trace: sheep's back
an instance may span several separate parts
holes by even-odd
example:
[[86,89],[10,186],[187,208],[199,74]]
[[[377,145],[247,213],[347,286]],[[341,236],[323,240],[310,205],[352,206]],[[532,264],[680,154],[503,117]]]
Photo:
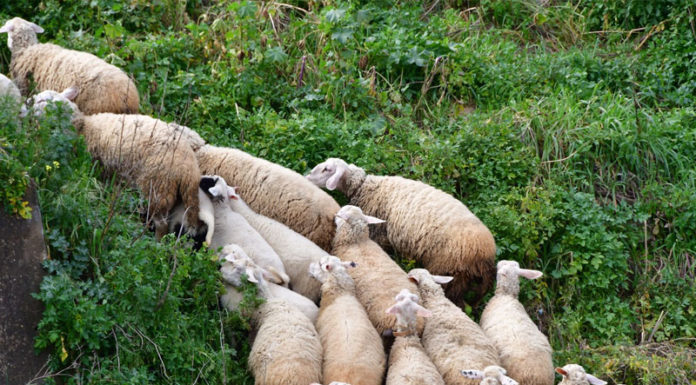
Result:
[[389,355],[389,361],[386,385],[420,385],[424,384],[435,385],[445,385],[442,377],[435,366],[427,355],[418,338],[411,337],[409,338],[396,338]]
[[508,375],[522,384],[552,385],[554,380],[554,369],[552,361],[552,350],[547,338],[530,319],[521,303],[514,297],[506,295],[496,295],[490,300],[482,314],[480,321],[481,327],[497,348],[499,353],[502,366],[507,369]]
[[197,151],[198,160],[203,173],[220,175],[227,181],[228,185],[238,187],[237,191],[251,208],[256,212],[279,221],[308,238],[325,250],[330,250],[335,228],[333,218],[339,207],[333,198],[310,182],[302,175],[294,171],[236,149],[216,147],[207,145]]
[[255,323],[259,328],[248,359],[249,366],[255,378],[255,385],[305,385],[315,382],[321,383],[322,348],[318,334],[310,320],[296,309],[279,299],[271,299],[260,306],[254,316]]
[[29,91],[29,77],[32,77],[38,91],[51,90],[61,91],[69,87],[75,86],[79,87],[79,93],[75,101],[82,113],[89,115],[102,112],[125,113],[137,113],[139,108],[139,97],[137,88],[132,80],[120,69],[89,53],[66,49],[53,44],[35,44],[24,49],[12,60],[11,69],[13,76],[20,80],[20,91],[26,96]]
[[316,324],[324,350],[323,378],[326,383],[334,381],[346,382],[352,384],[381,385],[385,367],[385,356],[381,338],[369,320],[363,307],[354,296],[346,294],[337,297],[327,306],[322,306]]
[[[338,246],[331,252],[344,261],[353,261],[358,265],[348,271],[356,284],[356,297],[365,308],[372,323],[380,334],[386,330],[394,327],[396,320],[395,316],[385,313],[386,309],[393,304],[395,296],[403,289],[407,289],[412,292],[417,292],[417,286],[409,280],[407,274],[374,242],[369,239],[355,244]],[[422,322],[419,322],[418,330],[422,332]]]
[[483,332],[480,327],[456,306],[445,298],[438,298],[424,301],[424,306],[432,312],[432,316],[427,318],[421,341],[426,351],[442,375],[446,384],[459,384],[474,385],[480,381],[465,378],[460,373],[463,368],[468,368],[481,370],[490,365],[498,365],[498,354],[492,342]]
[[481,285],[479,292],[480,296],[490,287],[495,271],[495,260],[496,248],[494,239],[488,228],[461,202],[445,192],[424,183],[396,176],[378,176],[368,175],[360,188],[351,199],[351,203],[360,207],[368,214],[386,220],[387,238],[397,252],[420,261],[432,274],[451,275],[455,276],[455,282],[448,285],[446,290],[449,297],[459,303],[461,295],[468,287],[470,280],[478,280]]

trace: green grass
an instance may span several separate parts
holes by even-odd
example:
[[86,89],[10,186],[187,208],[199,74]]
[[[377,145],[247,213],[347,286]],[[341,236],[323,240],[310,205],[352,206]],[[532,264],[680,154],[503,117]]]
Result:
[[[160,2],[97,0],[85,5],[49,0],[0,5],[0,19],[18,15],[37,22],[47,30],[39,39],[94,53],[132,73],[139,89],[144,113],[191,126],[211,143],[239,148],[304,173],[329,156],[340,156],[376,174],[396,174],[430,183],[462,200],[495,233],[499,259],[514,259],[546,273],[542,280],[523,283],[520,299],[554,346],[555,365],[578,362],[600,377],[622,384],[691,384],[696,376],[694,356],[696,349],[696,213],[696,72],[696,7],[684,0],[664,0],[648,5],[636,0],[601,2],[529,1],[365,2],[357,1],[268,3],[185,1]],[[252,383],[246,366],[248,318],[220,311],[215,297],[220,289],[211,255],[191,253],[186,244],[170,240],[157,244],[141,226],[138,214],[144,204],[136,193],[108,179],[92,161],[65,118],[56,113],[41,121],[15,119],[13,110],[0,110],[4,123],[0,138],[0,174],[6,181],[1,194],[6,209],[23,215],[21,197],[30,177],[37,180],[51,259],[39,298],[47,305],[36,346],[52,353],[51,369],[68,376],[68,382],[189,383]],[[0,36],[0,71],[7,73],[10,53]],[[475,318],[482,308],[470,309]]]

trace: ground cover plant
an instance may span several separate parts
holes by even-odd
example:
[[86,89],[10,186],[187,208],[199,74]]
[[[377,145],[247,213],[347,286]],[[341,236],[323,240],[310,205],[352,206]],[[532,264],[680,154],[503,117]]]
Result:
[[[140,90],[142,113],[191,126],[212,144],[236,147],[304,173],[329,156],[339,156],[376,174],[396,174],[430,183],[462,200],[494,232],[500,257],[546,273],[543,279],[523,284],[519,299],[553,344],[555,364],[578,363],[613,384],[692,384],[696,374],[696,162],[696,6],[687,0],[557,1],[308,1],[276,2],[183,0],[162,2],[95,0],[87,3],[31,0],[0,4],[0,20],[19,15],[44,27],[40,40],[94,53],[132,74]],[[228,314],[216,303],[220,286],[212,252],[193,252],[187,242],[170,237],[159,243],[141,225],[139,214],[145,202],[94,163],[60,109],[41,119],[16,117],[16,107],[1,108],[0,155],[3,209],[22,217],[31,215],[21,199],[31,177],[37,184],[51,260],[46,263],[47,275],[37,296],[47,306],[35,346],[51,353],[49,380],[72,383],[253,383],[246,369],[248,313]],[[0,38],[0,72],[8,74],[10,56],[4,36]],[[248,291],[249,309],[255,303],[251,286]],[[467,308],[476,320],[482,308]],[[394,255],[405,267],[416,263]]]

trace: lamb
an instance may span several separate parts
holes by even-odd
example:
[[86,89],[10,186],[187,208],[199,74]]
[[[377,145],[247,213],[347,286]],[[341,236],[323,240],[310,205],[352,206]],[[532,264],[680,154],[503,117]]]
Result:
[[387,385],[411,384],[416,385],[424,384],[441,385],[445,384],[439,372],[426,353],[417,334],[416,322],[417,316],[430,317],[432,313],[418,304],[418,296],[408,291],[408,289],[403,289],[400,294],[396,296],[396,303],[385,311],[397,317],[397,331],[393,332],[396,337],[390,351],[388,371],[386,381]]
[[410,271],[407,276],[417,283],[424,307],[432,313],[425,325],[421,340],[426,351],[442,375],[446,384],[466,384],[473,385],[479,382],[461,376],[461,369],[472,369],[481,370],[488,366],[499,365],[498,354],[494,345],[477,324],[473,321],[458,307],[445,297],[444,291],[440,285],[448,282],[453,278],[436,275],[432,275],[425,269],[416,268]]
[[[336,215],[336,233],[333,243],[333,254],[345,261],[356,261],[357,267],[349,272],[356,285],[356,297],[365,308],[371,321],[380,334],[394,327],[396,319],[393,315],[384,312],[391,304],[394,298],[403,288],[415,292],[418,288],[408,278],[405,272],[374,242],[369,237],[368,223],[380,223],[385,222],[380,219],[363,214],[359,207],[347,205],[340,209]],[[422,323],[417,329],[422,332]]]
[[308,274],[308,270],[311,263],[318,262],[329,254],[310,240],[281,223],[271,218],[266,217],[253,211],[240,197],[239,199],[229,201],[232,209],[243,216],[247,221],[268,243],[278,254],[292,283],[292,289],[315,302],[319,301],[321,290],[321,283]]
[[518,300],[519,286],[518,275],[530,279],[535,279],[542,276],[541,271],[521,269],[516,261],[500,261],[497,265],[497,282],[495,295],[490,299],[483,312],[480,319],[481,327],[497,348],[500,355],[501,364],[507,371],[509,376],[513,378],[523,385],[554,385],[554,367],[552,361],[552,350],[547,338],[530,319],[523,306]]
[[17,104],[21,103],[21,96],[19,90],[15,84],[8,78],[4,75],[0,73],[0,100],[6,96],[15,100]]
[[199,165],[205,174],[217,174],[226,179],[230,185],[235,186],[251,208],[258,213],[281,222],[306,237],[326,251],[330,251],[331,243],[335,229],[333,219],[340,206],[329,195],[309,182],[301,175],[289,169],[262,159],[254,157],[240,150],[205,145],[196,152]]
[[317,263],[310,264],[309,273],[321,283],[321,303],[319,315],[316,322],[316,327],[320,337],[324,351],[323,375],[324,381],[343,381],[356,385],[382,385],[386,361],[382,340],[370,321],[364,309],[355,296],[355,283],[345,270],[356,265],[352,262],[342,262],[339,258],[332,256],[325,256]]
[[199,220],[206,225],[198,231],[186,228],[186,217],[187,207],[181,202],[171,210],[168,217],[169,232],[177,234],[177,237],[184,233],[189,234],[194,241],[195,249],[200,249],[205,242],[206,247],[211,244],[214,231],[214,210],[212,201],[208,197],[200,187],[198,188],[199,210]]
[[234,288],[241,286],[241,277],[245,272],[249,281],[255,283],[259,289],[261,296],[267,299],[282,299],[299,310],[314,323],[317,319],[319,310],[315,303],[303,296],[282,286],[286,281],[287,277],[282,276],[275,272],[264,269],[255,264],[238,245],[230,244],[222,249],[221,256],[225,261],[220,269],[226,288],[226,293],[221,298],[222,304],[229,310],[234,310],[243,297]]
[[31,79],[39,91],[63,89],[76,85],[82,92],[74,101],[84,114],[89,115],[105,112],[118,113],[137,113],[139,108],[139,96],[135,84],[122,70],[89,53],[71,50],[52,44],[40,44],[35,34],[44,32],[42,28],[35,24],[15,16],[0,27],[0,32],[8,34],[8,46],[11,51],[11,59],[10,68],[13,78],[23,95],[28,96]]
[[496,248],[494,238],[486,226],[462,203],[448,194],[424,183],[396,176],[383,176],[367,175],[363,169],[337,158],[330,158],[315,167],[307,177],[312,183],[330,190],[338,189],[350,200],[350,204],[361,207],[365,213],[386,220],[386,239],[399,254],[413,258],[434,274],[445,274],[454,276],[454,280],[446,289],[447,296],[459,305],[464,305],[464,293],[475,288],[478,301],[490,288],[494,274]]
[[489,366],[483,369],[483,371],[477,370],[462,370],[462,375],[468,378],[477,379],[481,379],[480,385],[518,385],[518,382],[507,376],[506,375],[506,370],[501,367],[493,365],[494,366]]
[[50,90],[41,92],[32,98],[34,114],[41,114],[50,102],[65,102],[72,110],[72,121],[78,132],[84,136],[89,152],[104,165],[107,171],[115,172],[137,187],[148,200],[148,219],[153,221],[157,238],[161,238],[168,231],[167,216],[180,199],[187,208],[185,218],[187,228],[198,229],[204,226],[199,219],[198,187],[201,176],[194,152],[186,140],[182,140],[184,134],[178,125],[172,125],[157,119],[142,115],[123,115],[108,113],[85,116],[73,102],[79,91],[72,86],[61,93]]
[[269,299],[259,307],[252,318],[253,323],[258,331],[250,352],[248,360],[249,367],[255,378],[255,385],[304,385],[322,381],[322,348],[319,336],[311,321],[298,310],[281,299]]
[[557,372],[563,376],[563,378],[559,385],[604,385],[608,383],[590,374],[586,373],[583,367],[579,365],[575,364],[568,364],[561,368],[556,368],[556,373]]
[[290,280],[279,256],[260,234],[245,220],[243,216],[231,210],[230,201],[240,199],[234,188],[228,186],[224,178],[216,175],[204,175],[200,181],[200,187],[212,201],[214,214],[214,224],[215,230],[210,245],[213,250],[231,243],[239,244],[255,263],[266,269],[271,270],[286,278],[286,287]]

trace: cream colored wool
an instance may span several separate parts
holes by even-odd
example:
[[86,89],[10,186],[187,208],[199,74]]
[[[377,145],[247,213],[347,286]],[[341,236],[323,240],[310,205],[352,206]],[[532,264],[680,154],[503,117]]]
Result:
[[[371,321],[380,334],[394,327],[396,318],[384,312],[392,303],[395,296],[404,288],[416,293],[417,287],[408,278],[405,272],[374,242],[369,237],[368,223],[359,208],[354,206],[344,206],[337,216],[338,224],[334,240],[332,253],[345,261],[355,261],[358,266],[349,272],[356,285],[356,296],[366,310]],[[346,214],[345,219],[339,217],[342,213]],[[422,331],[422,322],[417,330]]]
[[311,321],[298,310],[281,299],[270,299],[260,306],[253,316],[254,323],[258,330],[248,360],[249,367],[254,376],[256,385],[304,385],[322,381],[322,348],[319,336]]
[[477,370],[462,370],[462,375],[468,378],[481,379],[480,385],[519,385],[517,381],[505,375],[507,370],[499,366],[493,365],[483,369],[483,371]]
[[310,240],[281,223],[271,218],[266,217],[253,211],[241,198],[230,202],[232,209],[243,216],[252,227],[263,237],[279,256],[292,283],[292,290],[305,296],[314,302],[318,302],[321,294],[321,283],[307,273],[311,263],[318,261],[329,254]]
[[390,350],[386,385],[445,385],[444,380],[425,351],[417,334],[417,312],[424,314],[425,309],[421,308],[412,298],[404,298],[400,301],[397,295],[397,303],[386,311],[396,314],[397,320],[397,330],[408,335],[397,335]]
[[[360,206],[365,213],[386,220],[386,236],[390,243],[399,254],[413,258],[434,274],[454,276],[454,281],[446,287],[447,296],[459,305],[463,305],[465,291],[474,290],[479,300],[491,286],[494,273],[496,248],[494,238],[486,226],[462,203],[450,195],[425,183],[396,176],[383,176],[367,175],[363,169],[347,163],[340,159],[331,158],[314,168],[308,178],[322,187],[334,187],[344,193],[352,205]],[[338,176],[337,180],[332,180],[326,176]]]
[[522,385],[554,385],[554,368],[552,360],[552,350],[547,338],[531,320],[522,304],[518,301],[519,285],[518,275],[521,270],[529,278],[541,276],[541,272],[530,270],[520,269],[516,261],[499,261],[498,268],[496,294],[490,299],[483,312],[480,319],[480,324],[487,336],[491,339],[498,350],[501,364],[507,371],[507,375],[517,381]]
[[83,114],[90,115],[102,112],[123,113],[129,114],[139,112],[139,95],[134,82],[120,69],[89,53],[66,49],[53,44],[40,44],[36,38],[36,31],[31,23],[17,17],[8,21],[5,25],[12,30],[7,33],[11,38],[11,59],[10,68],[13,78],[23,95],[28,96],[31,81],[38,91],[51,90],[61,90],[71,87],[77,87],[81,91],[75,102]]
[[483,370],[486,366],[499,365],[497,352],[490,339],[484,334],[479,325],[474,322],[457,306],[445,297],[444,291],[426,269],[413,269],[407,275],[417,281],[422,304],[427,309],[432,312],[432,316],[427,318],[421,339],[424,348],[448,385],[478,385],[478,381],[464,377],[461,373],[461,369],[470,369]]
[[318,263],[313,263],[310,272],[323,282],[321,288],[321,305],[316,325],[324,351],[323,375],[324,381],[339,381],[357,385],[381,385],[384,377],[386,359],[381,338],[371,323],[365,310],[355,296],[355,283],[337,257],[326,256]]
[[4,75],[0,73],[0,101],[4,97],[8,97],[14,99],[17,103],[21,103],[22,99],[19,91],[16,85],[8,78]]
[[557,372],[563,376],[563,378],[559,385],[604,385],[608,383],[590,374],[586,373],[583,367],[579,365],[575,364],[568,364],[561,368],[556,368],[556,372]]
[[335,229],[333,218],[339,207],[333,198],[294,171],[268,161],[250,155],[240,150],[205,145],[196,152],[201,170],[207,174],[217,174],[226,179],[229,185],[237,187],[237,191],[254,211],[283,223],[295,231],[306,237],[326,251],[330,250]]

